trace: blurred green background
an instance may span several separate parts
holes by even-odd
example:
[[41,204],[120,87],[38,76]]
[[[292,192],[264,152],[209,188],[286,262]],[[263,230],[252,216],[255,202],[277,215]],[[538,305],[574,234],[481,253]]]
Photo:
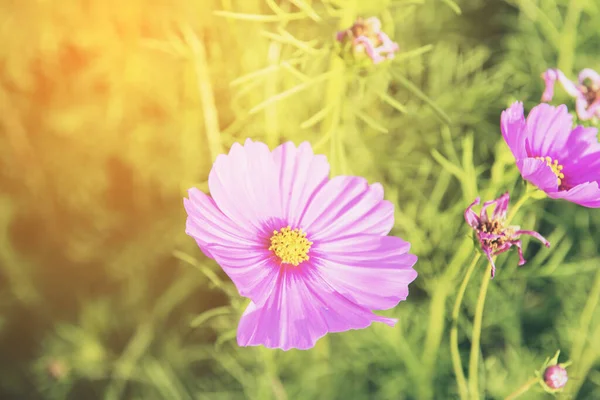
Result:
[[[583,67],[600,68],[600,2],[596,0],[130,0],[0,1],[0,321],[0,399],[148,400],[159,399],[457,399],[448,343],[450,314],[460,282],[474,250],[461,213],[477,195],[490,200],[511,189],[513,204],[524,188],[499,130],[500,112],[515,100],[523,100],[527,111],[538,102],[544,86],[540,75],[546,68],[558,66],[571,78]],[[361,175],[384,184],[387,198],[397,204],[394,233],[411,242],[419,273],[407,301],[383,314],[400,318],[396,328],[381,326],[325,336],[312,351],[279,351],[236,347],[236,324],[246,304],[217,265],[203,256],[192,239],[186,236],[182,198],[192,185],[207,191],[206,179],[215,156],[248,136],[274,146],[286,140],[311,142],[317,153],[328,154],[334,174]],[[502,399],[529,379],[548,357],[561,349],[561,361],[571,359],[570,379],[562,398],[600,399],[600,211],[544,199],[521,210],[514,222],[542,233],[553,243],[550,251],[525,238],[527,265],[518,269],[516,250],[499,257],[497,277],[491,282],[483,322],[479,377],[482,398]],[[395,60],[367,71],[348,69],[342,74],[333,41],[335,31],[349,27],[357,16],[379,16],[388,35],[401,46]],[[459,338],[464,367],[467,363],[478,285],[486,268],[482,261],[468,286],[459,322]],[[522,396],[526,400],[551,398],[537,386]],[[574,108],[572,100],[558,87],[556,100]]]

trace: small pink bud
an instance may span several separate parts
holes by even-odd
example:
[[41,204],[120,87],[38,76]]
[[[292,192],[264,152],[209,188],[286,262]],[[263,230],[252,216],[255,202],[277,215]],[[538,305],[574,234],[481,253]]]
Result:
[[544,373],[544,380],[546,384],[552,389],[559,389],[563,388],[566,384],[568,380],[568,375],[566,369],[558,365],[554,365],[547,368]]

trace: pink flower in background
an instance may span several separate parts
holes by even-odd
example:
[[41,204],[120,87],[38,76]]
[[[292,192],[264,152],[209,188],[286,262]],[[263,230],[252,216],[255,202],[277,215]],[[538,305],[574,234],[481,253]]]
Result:
[[381,31],[381,23],[377,17],[372,17],[365,20],[362,17],[357,19],[353,26],[346,30],[338,32],[336,37],[338,41],[342,43],[351,42],[354,53],[360,54],[365,53],[377,64],[387,59],[393,59],[395,52],[399,50],[399,46],[388,37],[388,35]]
[[383,187],[378,183],[370,185],[361,177],[341,176],[329,179],[329,165],[325,156],[313,154],[310,144],[306,142],[297,147],[289,141],[271,152],[265,144],[247,139],[244,145],[234,144],[228,155],[219,155],[209,175],[210,197],[195,188],[189,189],[189,198],[183,201],[188,215],[186,233],[195,239],[202,251],[217,262],[232,280],[241,295],[252,300],[239,322],[237,338],[239,346],[258,345],[286,350],[293,348],[309,349],[326,333],[365,328],[375,321],[393,326],[397,320],[376,315],[372,311],[392,308],[408,296],[408,285],[418,276],[413,267],[418,258],[408,253],[410,244],[400,238],[387,236],[395,222],[393,204],[383,199]]
[[503,112],[501,118],[501,128],[503,136],[514,156],[522,177],[536,186],[553,199],[564,199],[583,206],[593,208],[600,208],[600,145],[598,141],[596,128],[572,127],[573,121],[565,105],[554,107],[547,104],[541,104],[533,108],[525,120],[522,102],[515,102],[512,106]]
[[600,75],[592,69],[583,69],[578,76],[578,82],[571,82],[559,69],[549,69],[542,74],[546,86],[541,101],[548,102],[552,100],[554,93],[554,86],[556,79],[560,82],[567,93],[571,96],[576,98],[576,109],[578,117],[582,120],[588,120],[596,117],[600,117]]
[[[509,193],[505,193],[496,200],[488,201],[483,204],[479,216],[472,210],[473,207],[480,204],[480,197],[476,198],[474,202],[466,208],[464,215],[466,222],[475,230],[478,241],[484,253],[492,266],[491,277],[495,277],[495,264],[492,257],[500,254],[509,250],[512,246],[516,246],[519,254],[519,267],[527,262],[523,256],[520,237],[523,234],[532,236],[541,241],[546,247],[550,247],[549,242],[537,232],[533,231],[522,230],[517,226],[505,226],[509,200]],[[495,206],[491,217],[488,215],[487,208],[493,205]]]

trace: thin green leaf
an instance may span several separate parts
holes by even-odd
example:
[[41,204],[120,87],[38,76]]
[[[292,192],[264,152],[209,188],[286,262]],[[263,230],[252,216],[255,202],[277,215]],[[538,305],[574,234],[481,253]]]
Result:
[[405,52],[400,53],[395,56],[394,61],[394,62],[401,61],[407,59],[413,58],[428,52],[432,50],[435,47],[431,44],[430,44],[423,46],[416,49]]
[[292,45],[308,54],[313,55],[317,55],[323,51],[316,49],[308,44],[308,43],[297,39],[286,31],[282,31],[280,35],[267,31],[261,31],[260,34],[265,37],[283,44],[288,44]]
[[321,18],[317,13],[306,1],[302,0],[290,0],[290,2],[306,13],[306,15],[312,19],[316,22],[319,22],[323,20]]
[[225,315],[232,313],[231,307],[227,306],[222,306],[224,307],[219,307],[208,310],[202,313],[196,317],[190,322],[190,326],[196,328],[198,327],[208,320],[216,316]]
[[236,329],[232,329],[220,335],[217,339],[215,343],[215,348],[218,349],[225,343],[236,338],[237,334],[237,327]]
[[462,180],[464,174],[462,170],[460,168],[453,164],[444,157],[436,150],[434,150],[436,149],[432,150],[432,155],[435,160],[444,168],[458,178]]
[[389,133],[389,131],[387,128],[380,124],[373,118],[369,116],[361,111],[356,111],[355,113],[361,120],[374,129],[382,133]]
[[290,97],[295,94],[302,91],[327,79],[331,74],[330,72],[327,72],[311,80],[311,81],[302,83],[276,95],[272,96],[254,107],[249,111],[249,114],[254,114],[260,111],[266,107],[274,103]]
[[406,107],[393,98],[391,96],[384,92],[379,92],[378,94],[381,99],[386,103],[395,109],[401,112],[402,113],[406,113],[407,111]]
[[305,129],[309,128],[313,126],[324,119],[331,111],[334,107],[330,105],[318,111],[318,112],[308,119],[301,123],[300,128]]
[[429,105],[440,117],[445,123],[450,124],[451,122],[450,118],[447,115],[440,107],[417,87],[415,85],[402,75],[396,72],[392,73],[396,79],[404,86],[414,94]]
[[444,3],[450,8],[458,15],[461,15],[462,13],[462,12],[459,6],[452,0],[440,0]]
[[238,13],[218,10],[214,11],[214,15],[232,19],[259,22],[280,22],[294,20],[299,20],[305,18],[306,16],[305,12],[297,13],[289,13],[280,16],[276,15],[268,15],[254,14]]
[[276,65],[271,65],[262,69],[255,71],[237,78],[229,83],[231,87],[238,86],[246,82],[251,81],[259,77],[269,75],[283,67],[284,64],[293,65],[300,63],[303,60],[300,58],[295,58],[293,59],[285,60]]

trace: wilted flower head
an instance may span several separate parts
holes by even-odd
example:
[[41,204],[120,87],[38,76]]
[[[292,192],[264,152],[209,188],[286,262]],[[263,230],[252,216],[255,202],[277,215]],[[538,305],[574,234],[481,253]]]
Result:
[[554,107],[547,104],[541,104],[534,107],[525,120],[522,102],[515,102],[512,106],[503,112],[501,118],[501,128],[503,136],[514,156],[522,177],[543,191],[550,197],[556,199],[564,199],[586,207],[595,208],[600,207],[600,145],[598,141],[596,128],[572,127],[573,121],[565,105]]
[[544,372],[544,381],[546,385],[550,388],[554,390],[563,388],[566,384],[568,380],[568,375],[566,369],[559,365],[553,365],[546,368]]
[[306,142],[297,147],[289,141],[271,152],[266,145],[248,139],[243,146],[234,143],[228,155],[218,156],[208,177],[211,197],[192,187],[184,203],[188,215],[186,233],[194,238],[203,252],[218,263],[232,280],[241,295],[250,298],[251,302],[241,318],[237,335],[239,346],[258,345],[286,350],[291,348],[308,349],[326,333],[365,328],[375,321],[393,326],[397,320],[376,315],[371,311],[391,308],[408,296],[408,285],[418,276],[413,267],[418,258],[408,253],[410,244],[400,238],[387,236],[394,223],[394,205],[383,199],[383,187],[377,183],[369,185],[364,178],[348,176],[329,177],[329,164],[323,155],[314,155],[310,145]]
[[[488,259],[492,267],[491,274],[493,279],[495,275],[495,264],[492,257],[507,251],[513,246],[517,246],[519,257],[519,267],[527,262],[523,256],[520,237],[523,234],[530,235],[541,241],[546,247],[550,247],[549,242],[537,232],[532,231],[522,230],[517,226],[505,226],[507,212],[509,201],[509,193],[507,192],[495,200],[485,202],[482,207],[479,216],[472,210],[473,207],[480,204],[480,197],[476,198],[474,202],[465,210],[464,216],[467,223],[475,230],[477,238],[482,250]],[[495,204],[494,210],[491,217],[488,214],[487,208]]]
[[551,101],[554,93],[554,86],[556,79],[560,82],[569,95],[576,98],[576,109],[578,117],[582,120],[588,120],[594,117],[600,117],[600,75],[593,70],[588,68],[581,71],[578,77],[578,82],[572,82],[559,69],[549,69],[542,74],[546,86],[542,97],[542,101],[547,102]]
[[349,29],[338,32],[336,38],[343,45],[350,45],[353,55],[358,56],[365,53],[372,59],[373,63],[377,64],[387,59],[393,59],[395,52],[399,50],[399,46],[388,37],[388,35],[381,31],[381,23],[377,17],[372,17],[367,19],[359,18],[356,21]]

